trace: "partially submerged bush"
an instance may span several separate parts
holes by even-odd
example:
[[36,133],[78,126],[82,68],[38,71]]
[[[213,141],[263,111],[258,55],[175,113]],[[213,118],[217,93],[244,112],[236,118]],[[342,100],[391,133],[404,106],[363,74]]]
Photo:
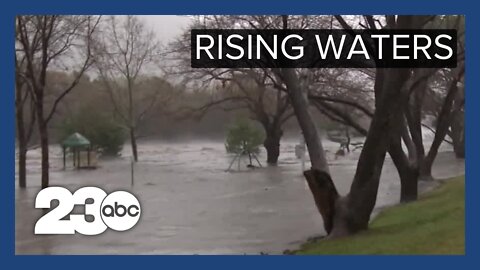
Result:
[[78,132],[85,136],[91,142],[92,147],[102,152],[103,155],[113,156],[117,156],[121,151],[126,138],[125,130],[110,116],[108,114],[100,112],[94,108],[86,107],[77,112],[77,113],[65,119],[60,127],[62,140],[74,133]]
[[260,148],[265,138],[264,134],[262,130],[256,127],[249,121],[245,119],[238,119],[234,125],[230,127],[227,133],[226,141],[225,145],[227,153],[233,153],[242,155],[257,154],[260,152]]

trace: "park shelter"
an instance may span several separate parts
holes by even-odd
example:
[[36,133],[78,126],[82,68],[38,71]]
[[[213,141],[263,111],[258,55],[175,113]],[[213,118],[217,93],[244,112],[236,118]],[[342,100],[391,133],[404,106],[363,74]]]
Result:
[[[81,134],[76,132],[67,137],[62,143],[63,155],[63,164],[64,170],[66,167],[66,151],[69,150],[73,153],[73,166],[76,168],[94,168],[96,164],[96,159],[92,157],[92,151],[91,144],[89,140]],[[84,158],[81,157],[86,157],[86,161]],[[94,150],[93,154],[95,154]]]

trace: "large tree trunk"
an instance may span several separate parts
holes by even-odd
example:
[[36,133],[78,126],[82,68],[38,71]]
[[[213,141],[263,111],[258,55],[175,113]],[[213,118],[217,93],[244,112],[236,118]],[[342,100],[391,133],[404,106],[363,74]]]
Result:
[[278,161],[278,159],[280,152],[280,141],[283,133],[282,130],[277,128],[277,129],[272,130],[268,129],[266,131],[266,137],[264,141],[264,146],[266,150],[267,154],[267,163],[270,165],[276,165]]
[[138,156],[137,145],[136,141],[135,132],[134,128],[130,128],[130,136],[132,152],[133,157],[135,162],[138,162]]
[[355,176],[348,196],[340,198],[329,175],[327,160],[313,120],[308,110],[308,102],[305,96],[299,88],[298,80],[293,69],[284,69],[283,75],[298,122],[303,132],[312,163],[312,171],[304,173],[315,200],[318,209],[324,219],[325,228],[332,237],[338,237],[354,233],[367,228],[371,213],[375,205],[380,177],[388,145],[391,140],[400,140],[401,126],[397,124],[402,121],[403,114],[401,110],[405,99],[401,92],[402,87],[409,75],[409,69],[390,69],[380,72],[376,82],[376,87],[382,87],[381,93],[378,95],[377,106],[362,152],[359,159]]
[[402,149],[401,142],[391,142],[389,146],[389,153],[396,168],[398,172],[400,180],[401,185],[400,202],[403,203],[413,201],[417,199],[418,195],[418,178],[419,174],[418,167],[416,167],[416,163],[411,163],[409,159],[405,154]]
[[[380,177],[389,142],[393,140],[399,140],[401,133],[401,125],[397,124],[403,121],[403,108],[406,102],[406,95],[402,95],[403,86],[410,74],[410,69],[377,69],[375,86],[376,100],[376,109],[357,165],[357,169],[349,193],[346,197],[339,197],[329,173],[327,159],[313,120],[308,110],[308,102],[305,94],[301,91],[296,73],[293,69],[283,69],[281,76],[285,84],[296,116],[305,138],[312,165],[312,172],[307,171],[305,176],[310,187],[318,209],[324,219],[325,228],[331,237],[338,237],[348,235],[367,228],[371,213],[375,205]],[[410,28],[413,16],[398,16],[397,23],[398,28]],[[283,16],[285,29],[287,16]]]
[[425,158],[424,157],[423,161],[419,162],[419,180],[422,181],[433,181],[434,179],[432,173],[433,160],[429,161]]
[[333,182],[329,174],[325,172],[318,170],[313,169],[303,172],[309,187],[313,195],[316,206],[320,213],[322,217],[324,223],[324,227],[328,235],[332,232],[334,224],[333,223],[335,216],[335,206],[336,202],[339,198],[339,195]]
[[[411,96],[412,101],[409,105],[405,115],[406,117],[410,133],[412,140],[415,146],[415,160],[418,162],[423,160],[425,156],[425,150],[423,142],[422,121],[422,107],[424,102],[426,91],[428,84],[428,77],[426,77],[413,89],[413,93]],[[413,81],[420,79],[420,77],[424,76],[428,71],[424,69],[420,69],[415,72],[415,76],[413,77]]]
[[402,121],[403,114],[402,109],[406,101],[405,95],[402,95],[403,84],[407,81],[409,74],[409,69],[385,69],[381,71],[382,75],[376,78],[376,87],[382,86],[381,93],[378,94],[376,100],[376,108],[364,146],[360,155],[355,176],[348,196],[338,201],[335,210],[334,228],[332,232],[332,236],[342,236],[354,233],[368,228],[368,223],[372,212],[375,205],[380,177],[388,146],[392,140],[396,141],[400,139],[402,125],[399,125]]
[[432,169],[433,163],[438,153],[439,148],[448,132],[448,130],[451,124],[452,116],[452,110],[456,95],[457,97],[458,88],[457,84],[463,74],[463,69],[461,69],[454,79],[451,82],[447,94],[445,98],[441,109],[437,118],[437,124],[434,138],[432,144],[428,153],[424,159],[421,165],[420,170],[420,180],[428,180],[433,179],[432,174]]
[[284,69],[283,72],[285,83],[287,87],[290,100],[299,124],[301,128],[310,157],[312,168],[329,174],[329,170],[325,152],[312,116],[309,110],[309,105],[306,93],[303,93],[302,89],[300,89],[298,79],[294,69]]
[[315,125],[312,117],[309,111],[308,101],[306,96],[299,87],[296,75],[292,69],[284,70],[285,81],[289,92],[289,96],[300,126],[302,130],[310,157],[312,169],[303,173],[313,195],[316,206],[322,217],[325,229],[328,234],[332,232],[334,224],[335,212],[335,202],[340,197],[330,176],[328,165],[324,150]]
[[398,170],[401,182],[401,187],[400,202],[403,203],[409,202],[417,200],[418,196],[418,181],[419,173],[418,168],[411,166],[403,166]]
[[289,97],[297,119],[302,131],[310,158],[312,169],[304,172],[305,177],[314,198],[315,203],[319,212],[322,216],[325,229],[329,235],[334,228],[335,207],[335,203],[339,197],[338,193],[332,180],[329,173],[329,169],[326,157],[315,123],[311,114],[310,114],[307,96],[300,88],[298,79],[294,69],[285,69],[281,72],[288,90]]
[[[400,201],[402,203],[413,201],[418,198],[418,179],[419,175],[418,164],[418,154],[417,148],[418,142],[414,142],[410,135],[406,118],[402,117],[403,122],[402,130],[401,140],[391,141],[389,147],[389,153],[396,168],[400,179],[401,188]],[[402,146],[402,139],[408,150],[408,156],[404,153]],[[423,142],[420,141],[422,148],[423,150]],[[418,139],[418,135],[417,133],[416,139]],[[419,136],[421,139],[421,132]],[[423,151],[422,153],[422,159],[423,157]],[[408,114],[407,110],[406,114]]]

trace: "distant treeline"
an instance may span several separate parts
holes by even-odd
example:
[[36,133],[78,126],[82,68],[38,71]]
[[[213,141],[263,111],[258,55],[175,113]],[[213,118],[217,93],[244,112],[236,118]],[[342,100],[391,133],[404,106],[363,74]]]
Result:
[[[144,102],[146,107],[152,92],[157,92],[159,96],[158,101],[145,117],[138,129],[138,139],[143,140],[152,140],[156,139],[167,140],[180,140],[201,139],[224,140],[228,128],[238,117],[250,117],[248,110],[225,107],[213,107],[200,116],[195,110],[200,107],[211,99],[210,94],[206,91],[185,90],[183,86],[175,86],[160,77],[151,76],[141,78],[142,91],[138,91],[135,97],[139,103]],[[119,117],[115,111],[114,105],[111,101],[110,92],[105,90],[104,84],[101,80],[84,75],[79,83],[72,92],[61,101],[53,119],[49,124],[49,132],[52,136],[51,143],[54,144],[63,139],[62,124],[79,114],[105,114],[115,119]],[[48,97],[57,95],[56,89],[60,89],[72,79],[74,73],[56,72],[48,73],[47,102],[46,106],[51,106],[52,101]],[[300,133],[295,118],[291,118],[285,125],[285,137],[298,137]],[[330,121],[315,111],[318,116],[320,127],[327,129],[342,129],[335,123]],[[30,145],[38,145],[38,134],[34,131]],[[139,110],[143,107],[139,106]]]

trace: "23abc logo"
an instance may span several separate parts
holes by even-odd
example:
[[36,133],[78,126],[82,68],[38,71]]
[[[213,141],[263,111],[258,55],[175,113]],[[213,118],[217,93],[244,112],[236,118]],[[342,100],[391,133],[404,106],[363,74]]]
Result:
[[[59,205],[44,215],[36,222],[34,232],[36,234],[75,234],[75,232],[85,235],[97,235],[103,233],[108,228],[118,231],[126,231],[133,227],[139,220],[141,213],[141,209],[140,204],[136,197],[130,193],[125,191],[116,191],[107,195],[107,193],[98,187],[84,187],[79,189],[73,194],[65,188],[61,187],[49,187],[42,190],[37,194],[35,202],[35,208],[51,208],[50,204],[52,200],[58,200]],[[84,205],[85,210],[83,214],[70,214],[75,205]],[[90,216],[90,221],[87,221],[86,216]],[[65,219],[68,215],[70,219]]]

